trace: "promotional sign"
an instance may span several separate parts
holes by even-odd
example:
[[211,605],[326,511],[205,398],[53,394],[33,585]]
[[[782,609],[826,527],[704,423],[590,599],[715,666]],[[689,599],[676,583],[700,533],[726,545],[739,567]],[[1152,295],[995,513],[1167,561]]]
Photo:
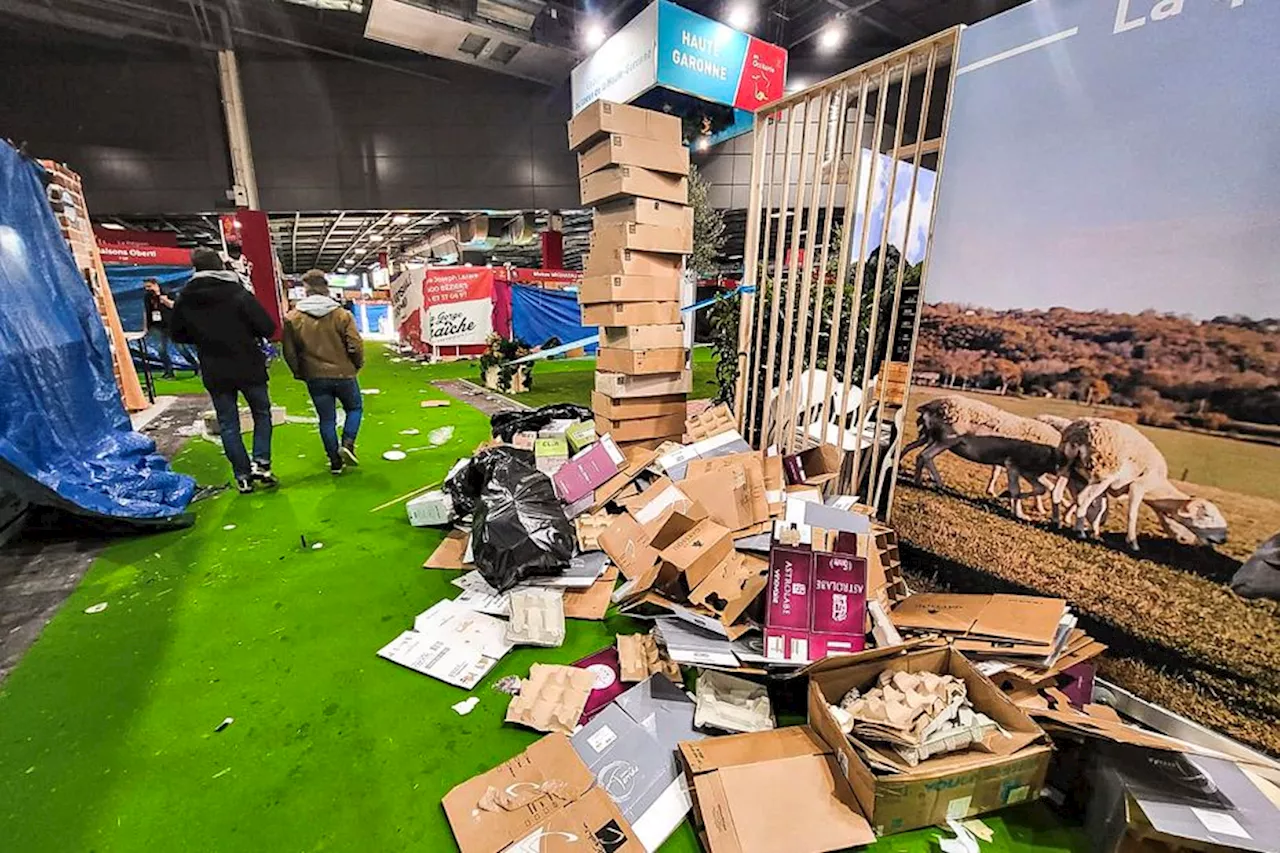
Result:
[[[1280,518],[1280,177],[1270,154],[1280,150],[1280,93],[1275,68],[1280,5],[1272,3],[1037,0],[963,30],[913,375],[904,428],[903,479],[897,486],[892,519],[923,573],[942,572],[956,593],[1009,587],[1069,600],[1081,619],[1106,628],[1102,677],[1271,754],[1280,754],[1280,573],[1273,568]],[[1015,506],[1001,493],[1010,470],[967,462],[939,440],[958,422],[997,424],[1011,440],[1026,495],[1056,489]],[[1080,483],[1059,479],[1063,463]]]
[[708,101],[754,111],[784,96],[787,59],[786,50],[663,0],[659,0],[658,31],[658,84]]
[[788,54],[786,50],[664,0],[657,0],[608,40],[594,54],[575,68],[570,79],[574,115],[597,99],[629,103],[656,86],[676,91],[710,102],[753,112],[784,97]]
[[575,115],[592,102],[601,99],[621,103],[627,103],[652,88],[657,83],[657,34],[659,3],[654,3],[647,7],[621,29],[607,40],[589,57],[573,69],[571,77],[572,111]]
[[426,342],[434,347],[484,344],[492,333],[492,301],[487,297],[482,299],[462,302],[441,303],[428,306],[426,311],[427,323]]
[[98,247],[103,264],[191,266],[191,250],[174,247],[155,246],[132,243],[109,243],[98,241]]
[[403,270],[389,285],[391,301],[392,323],[402,343],[409,345],[416,351],[424,351],[421,317],[423,305],[423,268]]
[[548,289],[560,289],[580,286],[582,279],[582,273],[573,271],[553,269],[539,269],[511,267],[506,272],[508,281],[514,284],[527,284],[538,285]]

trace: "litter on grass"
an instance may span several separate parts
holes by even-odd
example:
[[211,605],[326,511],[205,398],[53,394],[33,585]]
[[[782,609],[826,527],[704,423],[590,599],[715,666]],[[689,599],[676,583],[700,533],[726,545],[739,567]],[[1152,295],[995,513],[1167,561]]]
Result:
[[232,724],[234,723],[234,718],[230,717],[226,717],[215,729],[215,732],[221,732],[228,728]]
[[369,388],[367,389],[361,389],[362,395],[378,395],[382,392],[377,388]]
[[230,531],[236,529],[236,525],[232,523],[233,524],[228,524],[224,525],[222,529],[225,531]]
[[429,443],[433,446],[441,446],[448,442],[452,437],[454,433],[454,426],[446,426],[431,431],[428,435]]
[[400,432],[401,435],[411,436],[420,434],[420,430],[413,428],[408,429],[402,430]]
[[468,714],[475,708],[479,701],[479,697],[473,696],[454,704],[450,707],[458,714],[464,716]]
[[108,606],[108,602],[100,602],[102,603],[94,604],[84,610],[85,614],[95,614],[104,611]]
[[389,461],[400,461],[406,458],[407,454],[403,451],[399,450],[388,450],[382,454],[382,459]]
[[450,406],[450,400],[442,400],[436,399],[434,400],[424,400],[419,404],[422,408],[445,407]]
[[320,542],[317,542],[311,545],[312,550],[319,550],[324,547],[324,543]]

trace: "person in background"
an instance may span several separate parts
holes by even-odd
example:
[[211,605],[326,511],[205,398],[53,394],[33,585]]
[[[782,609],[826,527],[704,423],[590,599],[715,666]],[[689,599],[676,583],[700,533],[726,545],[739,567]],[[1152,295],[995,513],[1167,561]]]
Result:
[[153,278],[144,279],[144,288],[146,327],[148,331],[154,330],[156,342],[163,367],[162,377],[168,379],[175,378],[170,351],[169,328],[174,302],[162,289],[158,281]]
[[[202,369],[202,376],[217,415],[224,452],[232,466],[237,488],[241,493],[252,493],[255,482],[271,488],[279,484],[271,469],[271,415],[266,358],[259,341],[275,333],[275,322],[214,250],[199,247],[191,252],[195,273],[178,298],[172,312],[169,334],[175,342],[195,345]],[[253,417],[252,459],[246,452],[241,433],[238,398],[242,393]]]
[[[294,377],[305,382],[319,417],[319,428],[332,475],[341,474],[346,464],[354,466],[360,464],[355,452],[355,443],[362,417],[362,396],[356,377],[364,362],[363,345],[352,314],[331,297],[324,272],[314,269],[303,275],[306,294],[286,316],[283,331],[283,355]],[[342,405],[345,418],[340,442],[336,428],[338,402]]]

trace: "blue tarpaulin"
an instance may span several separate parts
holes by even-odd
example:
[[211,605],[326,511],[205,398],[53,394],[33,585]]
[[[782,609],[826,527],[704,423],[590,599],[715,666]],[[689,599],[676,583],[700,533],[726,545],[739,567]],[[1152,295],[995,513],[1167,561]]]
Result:
[[[167,295],[175,299],[194,273],[192,268],[162,265],[130,265],[112,264],[104,266],[123,329],[127,332],[139,332],[145,329],[145,294],[144,281],[155,278]],[[171,367],[181,370],[195,370],[198,364],[193,348],[168,341]],[[164,367],[160,355],[160,341],[158,329],[151,329],[143,340],[146,352],[153,368]],[[138,345],[135,341],[132,348],[135,363],[139,361]]]
[[[518,285],[512,285],[512,320],[514,336],[533,346],[540,346],[553,337],[562,342],[572,341],[595,334],[598,329],[582,327],[577,293]],[[594,352],[596,348],[595,344],[588,344],[587,351]]]
[[122,520],[173,520],[184,512],[194,493],[195,481],[171,470],[151,439],[132,431],[114,377],[109,342],[94,300],[57,225],[45,195],[41,167],[0,142],[0,489],[30,503],[56,506],[81,514]]

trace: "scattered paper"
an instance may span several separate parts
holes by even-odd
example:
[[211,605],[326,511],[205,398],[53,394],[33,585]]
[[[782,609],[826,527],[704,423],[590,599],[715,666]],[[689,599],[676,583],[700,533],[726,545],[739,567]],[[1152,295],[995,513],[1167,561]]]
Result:
[[216,728],[215,726],[215,732],[222,732],[232,724],[234,723],[234,718],[230,717],[226,717]]
[[85,609],[83,613],[90,614],[95,614],[104,611],[108,606],[108,602],[102,602],[90,606]]
[[458,604],[478,612],[494,616],[507,617],[511,612],[508,594],[499,592],[487,583],[479,571],[473,571],[451,581],[464,591],[454,601]]
[[410,428],[399,431],[401,435],[411,436],[420,434],[420,430],[414,428]]
[[320,542],[315,543],[311,545],[311,550],[319,550],[324,547],[324,543]]
[[994,833],[984,822],[976,818],[963,821],[960,825],[982,841],[990,843],[994,840]]
[[947,819],[947,826],[957,836],[953,839],[940,836],[938,840],[942,853],[980,853],[980,847],[976,838],[961,824],[953,819]]
[[378,655],[406,667],[454,685],[468,689],[473,688],[512,647],[505,639],[506,623],[463,607],[450,600],[443,600],[418,616],[415,621],[414,630],[404,632],[391,643],[379,651]]
[[441,407],[446,407],[450,405],[450,400],[425,400],[420,403],[420,406],[424,408]]
[[382,454],[382,459],[389,461],[400,461],[406,458],[407,454],[403,451],[399,450],[388,450]]
[[454,433],[454,426],[446,426],[431,431],[428,435],[428,441],[433,446],[441,446],[447,443],[452,437]]
[[475,708],[479,701],[479,697],[473,696],[467,699],[454,704],[450,707],[458,714],[464,716],[468,714]]
[[222,529],[225,531],[230,531],[236,529],[236,524],[225,524]]
[[368,388],[366,389],[361,389],[361,395],[378,395],[382,392],[377,388]]

